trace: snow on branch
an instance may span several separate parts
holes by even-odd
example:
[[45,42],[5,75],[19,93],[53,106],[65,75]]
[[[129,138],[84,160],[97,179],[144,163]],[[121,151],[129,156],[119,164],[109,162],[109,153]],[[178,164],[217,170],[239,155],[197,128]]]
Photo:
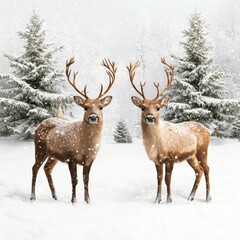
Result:
[[[15,87],[22,89],[22,93],[23,95],[26,93],[30,96],[32,101],[38,104],[45,102],[50,102],[55,101],[53,102],[58,103],[62,101],[62,99],[66,99],[67,97],[67,100],[69,103],[73,101],[72,99],[73,99],[71,95],[69,94],[65,94],[51,93],[40,91],[39,89],[35,89],[30,86],[29,84],[14,76],[10,74],[11,75],[0,75],[0,79],[5,79],[8,81],[7,83]],[[20,100],[18,96],[17,98]],[[21,98],[21,93],[20,96]]]
[[222,107],[230,107],[235,106],[233,107],[239,108],[240,106],[240,100],[238,99],[219,99],[203,96],[202,98],[207,105],[210,106],[215,106],[213,107],[217,106],[221,108]]
[[21,58],[20,58],[17,56],[5,54],[4,56],[10,61],[10,65],[11,67],[20,69],[23,70],[21,71],[30,69],[34,68],[35,65],[33,63],[29,62],[26,61]]
[[209,117],[207,116],[211,115],[211,111],[200,108],[194,108],[196,109],[191,109],[187,110],[189,109],[182,111],[185,113],[189,115],[200,117]]
[[26,111],[30,110],[30,105],[26,103],[11,99],[4,98],[0,98],[0,106],[3,106],[5,110],[9,110],[9,111],[17,108],[19,112],[20,111]]
[[171,101],[168,105],[169,110],[170,109],[183,110],[190,109],[191,108],[189,104],[181,103],[171,103]]

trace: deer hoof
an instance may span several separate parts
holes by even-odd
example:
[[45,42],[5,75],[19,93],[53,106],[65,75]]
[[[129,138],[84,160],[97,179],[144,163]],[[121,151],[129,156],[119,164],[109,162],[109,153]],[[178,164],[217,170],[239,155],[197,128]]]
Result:
[[55,195],[51,196],[53,197],[53,199],[57,200],[57,196]]
[[210,202],[212,199],[210,195],[209,194],[206,198],[206,202]]
[[160,196],[159,198],[158,196],[155,200],[155,203],[160,204],[161,200]]
[[86,198],[85,201],[88,205],[90,202],[90,198]]
[[169,203],[173,202],[172,201],[172,198],[170,197],[168,197],[166,202]]
[[72,204],[73,204],[77,203],[77,199],[76,198],[72,198],[71,200]]
[[188,198],[189,201],[193,201],[194,200],[194,196],[190,195]]
[[31,194],[30,200],[33,201],[37,200],[36,199],[36,198],[35,194]]

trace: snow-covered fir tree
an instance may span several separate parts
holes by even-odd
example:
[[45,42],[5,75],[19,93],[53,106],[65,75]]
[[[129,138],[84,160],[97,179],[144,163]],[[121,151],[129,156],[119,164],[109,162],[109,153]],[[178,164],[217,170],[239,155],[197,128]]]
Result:
[[114,132],[114,141],[118,143],[132,143],[132,138],[124,121],[120,120],[121,121],[118,121],[116,128]]
[[[228,95],[235,98],[239,100],[240,103],[240,73],[235,74],[235,76],[231,74],[230,79],[231,81],[228,82],[228,89],[232,91],[230,91],[228,92]],[[236,114],[236,120],[233,124],[233,136],[234,138],[238,138],[240,141],[240,107],[238,111]],[[229,93],[230,92],[230,95]]]
[[240,142],[240,113],[238,113],[237,118],[238,118],[234,124],[232,125],[234,125],[233,128],[233,137],[239,139]]
[[239,109],[239,101],[231,99],[224,99],[224,83],[227,79],[226,75],[214,62],[211,55],[211,48],[209,43],[207,40],[207,35],[205,23],[200,13],[196,12],[191,15],[189,22],[189,28],[183,31],[184,42],[180,42],[184,49],[184,56],[182,57],[172,56],[176,62],[175,73],[175,77],[172,88],[168,92],[171,96],[171,103],[169,104],[165,114],[165,119],[174,122],[190,121],[191,120],[200,122],[212,130],[214,135],[222,137],[232,136],[233,132],[233,124],[236,120],[236,115]]
[[24,40],[24,52],[19,56],[9,55],[5,55],[9,62],[12,69],[12,74],[0,74],[0,80],[4,86],[0,91],[0,104],[1,108],[0,115],[0,134],[5,136],[15,134],[24,139],[31,138],[33,135],[35,127],[44,119],[55,116],[59,103],[64,107],[73,100],[70,95],[63,93],[63,86],[65,79],[62,71],[56,67],[56,62],[54,59],[55,54],[60,51],[62,47],[55,47],[53,43],[49,44],[45,42],[45,30],[43,30],[43,21],[41,21],[38,15],[34,12],[30,19],[25,31],[19,33],[20,38]]

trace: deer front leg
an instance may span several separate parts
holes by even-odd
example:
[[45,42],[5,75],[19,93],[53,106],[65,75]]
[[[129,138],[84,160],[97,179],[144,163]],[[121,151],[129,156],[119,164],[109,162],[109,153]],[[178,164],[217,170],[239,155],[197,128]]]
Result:
[[166,202],[169,203],[173,202],[172,201],[171,192],[171,179],[173,167],[173,163],[167,162],[166,161],[165,168],[165,182],[167,186],[167,198]]
[[192,190],[188,198],[188,200],[193,201],[195,196],[196,191],[199,185],[203,172],[203,171],[196,157],[194,157],[194,158],[187,161],[192,168],[194,169],[196,177],[195,180]]
[[90,202],[89,192],[88,190],[89,176],[90,170],[93,162],[92,162],[88,165],[84,165],[83,168],[83,174],[84,190],[84,198],[85,202],[89,204]]
[[78,182],[77,175],[77,166],[76,162],[72,161],[71,160],[68,164],[70,173],[71,174],[72,186],[72,197],[71,201],[72,203],[76,203],[77,202],[76,195],[76,186]]
[[162,185],[163,169],[163,165],[161,162],[159,165],[155,164],[157,172],[157,180],[158,184],[157,195],[155,201],[156,203],[160,203],[161,201],[161,197]]
[[31,200],[36,200],[35,190],[36,182],[37,175],[40,168],[43,163],[46,159],[47,155],[43,152],[37,152],[38,148],[36,151],[35,158],[36,158],[35,163],[32,168],[32,182],[31,195],[30,200],[33,201]]
[[44,169],[49,185],[52,195],[52,196],[56,201],[57,199],[57,197],[55,189],[52,178],[51,174],[52,172],[52,170],[56,164],[57,164],[58,160],[52,158],[48,158],[48,159],[45,165],[44,164]]

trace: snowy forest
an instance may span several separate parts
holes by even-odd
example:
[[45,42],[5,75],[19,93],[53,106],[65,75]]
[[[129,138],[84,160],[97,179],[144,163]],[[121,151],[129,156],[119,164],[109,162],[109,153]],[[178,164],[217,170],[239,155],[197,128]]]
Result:
[[[240,67],[240,0],[168,0],[121,0],[88,0],[51,1],[41,0],[10,0],[1,3],[0,28],[0,212],[0,236],[5,240],[22,239],[36,240],[78,238],[87,240],[160,239],[204,239],[219,240],[240,238],[237,219],[240,208],[240,193],[238,189],[240,182]],[[143,124],[157,125],[156,129],[146,133]],[[149,106],[151,114],[145,113]]]
[[[3,14],[1,18],[0,38],[2,45],[0,60],[0,95],[1,99],[0,132],[1,136],[16,135],[23,139],[31,138],[35,127],[44,119],[55,115],[58,104],[62,103],[66,117],[76,119],[79,113],[71,102],[71,97],[74,93],[66,80],[64,72],[66,58],[75,57],[77,62],[75,69],[79,72],[78,79],[83,86],[88,83],[90,92],[93,96],[98,90],[100,82],[108,83],[100,63],[103,58],[108,57],[116,61],[118,68],[116,83],[112,90],[114,101],[106,111],[113,113],[114,119],[106,120],[104,136],[111,138],[118,121],[124,118],[133,137],[140,137],[139,130],[139,111],[130,103],[130,98],[134,93],[129,83],[125,67],[130,61],[139,59],[142,63],[138,75],[138,81],[148,81],[147,92],[150,96],[154,94],[150,84],[154,81],[160,82],[162,88],[166,84],[160,60],[163,56],[176,66],[176,77],[172,91],[172,99],[166,112],[162,112],[162,117],[173,122],[196,120],[202,123],[212,131],[214,136],[239,138],[239,98],[240,80],[238,66],[240,55],[238,47],[240,39],[239,25],[240,21],[239,17],[240,7],[239,1],[224,1],[213,9],[219,13],[214,15],[209,9],[204,9],[204,4],[190,8],[184,9],[188,14],[177,9],[178,5],[167,15],[162,13],[162,9],[155,11],[150,7],[144,10],[144,3],[138,7],[143,7],[137,16],[126,14],[131,24],[126,24],[128,20],[116,17],[109,22],[107,16],[96,15],[104,24],[99,26],[91,24],[92,15],[87,16],[83,15],[82,19],[74,17],[75,12],[65,21],[59,21],[60,15],[56,14],[54,19],[46,14],[36,10],[11,19],[11,28],[8,18]],[[126,3],[124,1],[121,6],[116,3],[106,7],[116,11],[117,7],[124,7]],[[80,9],[87,8],[89,4],[83,3]],[[21,5],[15,4],[13,10],[20,9]],[[73,2],[77,9],[78,2]],[[64,6],[60,5],[60,13]],[[107,5],[107,0],[102,2]],[[174,11],[175,17],[171,17]],[[67,23],[72,26],[69,29]],[[88,17],[90,26],[88,28]]]

